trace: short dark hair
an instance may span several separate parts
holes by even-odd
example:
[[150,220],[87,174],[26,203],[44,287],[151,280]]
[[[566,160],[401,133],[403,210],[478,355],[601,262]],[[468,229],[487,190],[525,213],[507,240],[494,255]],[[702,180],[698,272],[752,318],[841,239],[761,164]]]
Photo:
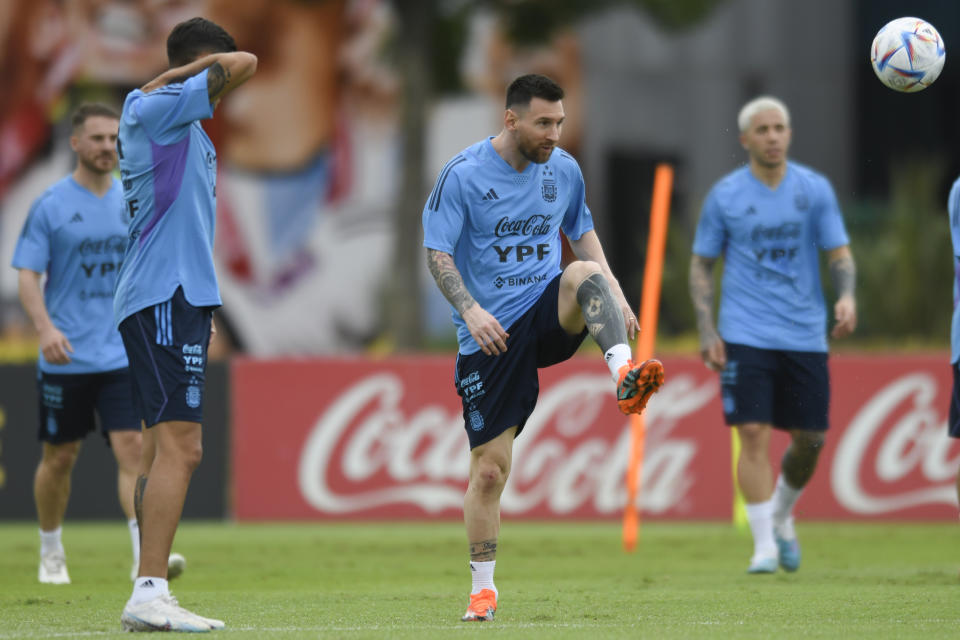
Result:
[[506,108],[509,109],[515,106],[528,106],[533,97],[540,98],[550,102],[556,102],[564,98],[564,91],[561,87],[548,77],[540,74],[527,74],[517,78],[509,85],[506,95]]
[[73,131],[85,124],[86,120],[91,117],[95,117],[99,116],[119,120],[120,116],[116,110],[102,103],[83,103],[76,108],[72,116],[72,123]]
[[224,29],[212,21],[199,17],[194,17],[175,26],[167,38],[167,53],[170,67],[175,68],[185,65],[195,60],[202,54],[232,52],[237,50],[236,44],[232,36]]

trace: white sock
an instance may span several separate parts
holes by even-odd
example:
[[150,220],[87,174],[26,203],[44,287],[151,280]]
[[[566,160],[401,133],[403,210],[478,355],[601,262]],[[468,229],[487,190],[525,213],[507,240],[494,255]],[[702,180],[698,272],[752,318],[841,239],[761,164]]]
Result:
[[470,566],[472,578],[472,586],[471,595],[479,593],[483,589],[492,589],[496,595],[498,593],[493,581],[496,560],[492,561],[482,562],[471,561]]
[[157,577],[138,577],[135,581],[132,594],[128,604],[134,605],[151,600],[160,596],[169,596],[168,580]]
[[781,473],[777,478],[776,487],[772,498],[773,506],[773,520],[776,525],[784,524],[791,515],[794,506],[802,493],[803,489],[796,489],[790,486]]
[[133,559],[135,565],[139,565],[140,549],[140,537],[138,524],[135,518],[128,520],[128,526],[131,540]]
[[62,525],[54,530],[50,531],[39,530],[41,545],[40,555],[45,555],[52,552],[63,552],[64,550],[62,543]]
[[746,504],[746,512],[754,540],[754,558],[777,556],[777,549],[773,534],[772,500],[760,503]]
[[622,366],[627,364],[632,357],[632,353],[629,345],[621,343],[613,346],[604,353],[604,358],[613,377],[614,382],[617,382],[619,377],[619,370]]

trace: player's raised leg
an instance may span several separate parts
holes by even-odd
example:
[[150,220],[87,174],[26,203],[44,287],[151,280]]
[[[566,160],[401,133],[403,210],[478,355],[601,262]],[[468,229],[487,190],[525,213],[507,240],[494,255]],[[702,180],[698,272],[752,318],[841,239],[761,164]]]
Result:
[[737,427],[741,444],[741,450],[737,468],[738,481],[746,503],[746,510],[754,542],[754,550],[748,570],[749,573],[772,573],[776,571],[778,560],[778,553],[773,534],[773,504],[771,497],[773,490],[772,468],[769,459],[770,424],[746,423]]
[[468,487],[464,499],[464,519],[469,543],[472,586],[469,605],[462,621],[492,621],[496,610],[498,592],[494,584],[497,544],[500,527],[500,499],[509,475],[512,457],[512,446],[518,430],[512,426],[490,441],[472,449]]
[[618,407],[626,414],[642,412],[652,394],[664,383],[663,364],[654,359],[638,364],[633,364],[627,334],[627,322],[605,276],[599,264],[591,261],[574,261],[565,268],[561,279],[558,302],[558,315],[561,326],[571,334],[579,333],[585,326],[604,353],[604,359],[617,385]]
[[66,565],[65,551],[62,542],[62,525],[71,490],[71,475],[82,443],[78,441],[54,444],[47,442],[42,442],[42,456],[35,473],[34,484],[35,505],[37,510],[41,545],[38,579],[41,583],[58,584],[69,584],[70,580]]

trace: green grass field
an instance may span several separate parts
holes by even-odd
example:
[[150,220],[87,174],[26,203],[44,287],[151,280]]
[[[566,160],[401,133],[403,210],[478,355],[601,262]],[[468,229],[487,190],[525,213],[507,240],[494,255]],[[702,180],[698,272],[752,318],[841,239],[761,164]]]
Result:
[[[751,546],[748,536],[720,523],[646,524],[637,553],[625,554],[620,548],[618,523],[523,523],[504,521],[496,576],[500,599],[495,623],[460,624],[470,584],[460,523],[259,524],[183,523],[174,547],[188,559],[187,572],[171,586],[183,606],[226,621],[227,628],[214,634],[236,638],[450,638],[493,634],[499,638],[923,638],[956,637],[960,631],[960,554],[957,524],[914,525],[805,523],[798,525],[805,559],[799,573],[756,576],[744,574]],[[129,540],[125,525],[118,523],[66,523],[64,537],[73,584],[60,587],[36,583],[37,537],[34,523],[0,524],[0,639],[53,637],[70,638],[129,637],[120,632],[119,615],[129,592]]]

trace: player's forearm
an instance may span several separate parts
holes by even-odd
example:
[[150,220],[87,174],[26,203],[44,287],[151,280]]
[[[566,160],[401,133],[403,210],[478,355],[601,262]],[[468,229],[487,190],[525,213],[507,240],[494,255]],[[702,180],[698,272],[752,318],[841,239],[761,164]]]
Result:
[[[182,81],[196,75],[211,66],[218,65],[218,70],[215,74],[214,87],[218,92],[217,96],[210,92],[211,100],[222,96],[224,88],[229,87],[229,90],[238,86],[251,77],[256,70],[257,58],[252,54],[245,52],[223,52],[201,57],[185,65],[167,70],[141,88],[145,93],[169,84]],[[211,82],[208,76],[208,94]]]
[[694,255],[691,260],[689,274],[689,290],[696,318],[697,327],[701,337],[711,334],[716,331],[713,319],[713,311],[714,289],[712,271],[715,260]]
[[853,297],[855,292],[856,269],[852,254],[849,247],[841,247],[830,253],[828,264],[831,280],[838,298],[846,296]]
[[462,317],[465,310],[477,303],[467,289],[461,275],[454,262],[452,255],[437,250],[427,249],[427,261],[430,272],[444,296]]
[[219,99],[245,82],[255,73],[258,61],[255,55],[245,52],[218,53],[219,57],[209,68],[207,79],[208,94],[211,102]]
[[53,324],[46,308],[40,283],[41,274],[25,269],[20,269],[18,276],[18,294],[23,308],[38,334],[50,328]]

